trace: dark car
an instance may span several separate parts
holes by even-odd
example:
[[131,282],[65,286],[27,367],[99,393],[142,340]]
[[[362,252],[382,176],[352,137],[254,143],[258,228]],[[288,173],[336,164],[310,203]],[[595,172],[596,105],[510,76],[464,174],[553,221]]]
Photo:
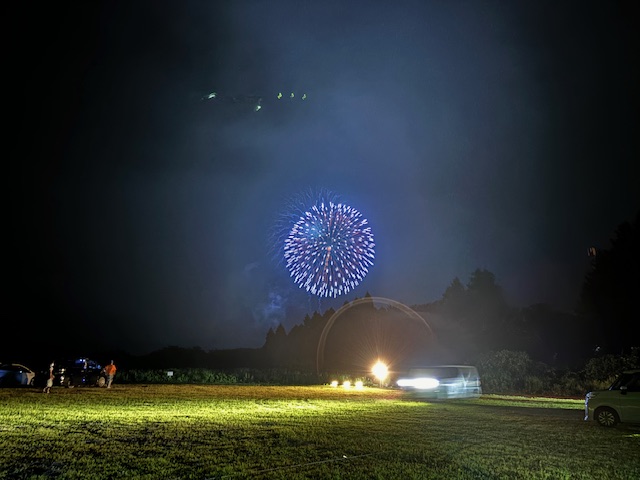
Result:
[[0,386],[6,386],[10,387],[19,386],[33,386],[34,384],[36,373],[29,368],[21,364],[10,363],[12,364],[4,364],[0,365]]
[[72,388],[78,386],[94,386],[103,387],[106,383],[106,376],[101,365],[95,361],[85,357],[80,357],[70,361],[57,363],[54,372],[55,376],[54,385],[60,385],[68,388]]

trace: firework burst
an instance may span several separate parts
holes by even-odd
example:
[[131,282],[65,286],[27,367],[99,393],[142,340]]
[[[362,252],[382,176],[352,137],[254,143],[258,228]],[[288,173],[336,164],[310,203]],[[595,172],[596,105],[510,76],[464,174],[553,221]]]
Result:
[[312,294],[322,297],[336,297],[347,293],[361,283],[372,265],[375,256],[373,235],[367,221],[360,212],[350,206],[330,201],[316,204],[302,215],[292,228],[284,243],[284,257],[288,271],[296,284]]

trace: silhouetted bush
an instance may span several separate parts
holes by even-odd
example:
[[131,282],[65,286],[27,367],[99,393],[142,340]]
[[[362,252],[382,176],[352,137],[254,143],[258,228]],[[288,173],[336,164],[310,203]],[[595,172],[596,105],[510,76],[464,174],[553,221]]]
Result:
[[117,375],[117,382],[124,384],[128,383],[135,384],[208,384],[212,385],[253,384],[278,385],[313,385],[327,383],[327,379],[310,372],[291,370],[281,368],[263,369],[236,369],[228,371],[224,371],[199,368],[177,368],[175,369],[152,369],[146,370],[142,369],[120,370]]
[[523,393],[525,390],[525,380],[534,373],[532,369],[534,364],[529,356],[526,352],[520,352],[505,350],[502,350],[482,355],[477,363],[477,367],[481,378],[483,392],[488,393]]
[[[548,395],[564,397],[580,397],[592,390],[607,388],[621,370],[640,367],[639,349],[634,349],[627,355],[603,355],[588,360],[583,370],[577,372],[564,368],[552,367],[542,362],[534,362],[526,352],[505,350],[490,352],[481,356],[476,363],[481,377],[483,392],[487,394]],[[115,382],[125,384],[198,384],[219,385],[248,384],[259,385],[314,385],[329,384],[333,379],[341,383],[346,380],[363,380],[366,385],[378,386],[379,382],[366,378],[357,378],[352,374],[336,372],[319,375],[308,370],[292,369],[281,367],[273,368],[239,368],[223,370],[200,368],[151,369],[122,369],[118,371]]]

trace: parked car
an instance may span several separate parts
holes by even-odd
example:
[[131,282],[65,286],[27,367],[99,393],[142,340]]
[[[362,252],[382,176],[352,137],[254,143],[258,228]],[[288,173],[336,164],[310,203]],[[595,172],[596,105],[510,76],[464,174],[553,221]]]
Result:
[[592,391],[586,394],[585,401],[585,415],[584,420],[595,420],[600,426],[612,427],[620,423],[640,423],[640,369],[623,371],[607,390]]
[[4,364],[0,365],[0,386],[33,386],[35,381],[36,373],[27,367],[20,364],[11,363],[9,364]]
[[410,368],[406,374],[400,376],[396,382],[399,387],[411,393],[412,396],[433,399],[476,398],[482,394],[480,377],[475,366],[463,365],[442,365],[440,366],[431,366]]
[[106,383],[106,376],[101,365],[95,361],[85,357],[80,357],[69,361],[57,363],[54,372],[55,376],[54,385],[60,385],[68,388],[72,388],[78,386],[94,386],[103,387]]

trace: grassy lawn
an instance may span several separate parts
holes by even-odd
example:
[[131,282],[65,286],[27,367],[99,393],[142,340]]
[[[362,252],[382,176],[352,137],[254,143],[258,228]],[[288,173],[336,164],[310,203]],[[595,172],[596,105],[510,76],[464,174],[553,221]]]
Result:
[[454,478],[475,479],[640,479],[640,427],[628,425],[608,430],[583,421],[583,399],[548,399],[486,395],[476,400],[432,403],[405,398],[400,391],[370,388],[359,391],[325,386],[307,387],[144,385],[116,385],[113,389],[85,388],[68,389],[56,388],[48,396],[35,389],[0,389],[0,478],[23,479],[55,478],[66,479],[261,479],[449,479]]

